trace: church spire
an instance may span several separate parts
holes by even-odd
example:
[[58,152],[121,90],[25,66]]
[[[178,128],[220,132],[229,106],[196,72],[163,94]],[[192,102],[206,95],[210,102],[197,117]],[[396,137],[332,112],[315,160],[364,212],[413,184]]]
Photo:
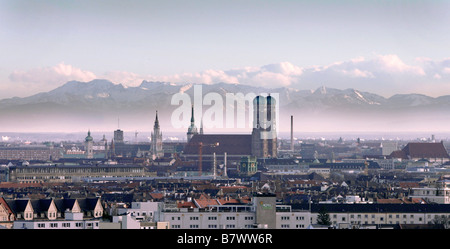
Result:
[[164,152],[162,146],[162,132],[160,131],[160,127],[158,117],[158,113],[156,110],[156,114],[153,132],[151,134],[151,151],[153,159],[160,158],[161,158],[164,156]]
[[188,127],[187,138],[188,143],[194,134],[198,134],[197,129],[195,125],[194,116],[194,107],[192,104],[191,119],[191,124],[189,128]]
[[156,112],[156,116],[154,124],[154,128],[158,128],[159,130],[160,125],[159,127],[158,113],[158,111],[156,111]]

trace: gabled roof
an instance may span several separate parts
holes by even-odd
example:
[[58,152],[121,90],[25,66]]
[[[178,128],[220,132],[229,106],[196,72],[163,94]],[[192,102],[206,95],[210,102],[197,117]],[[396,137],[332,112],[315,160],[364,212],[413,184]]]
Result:
[[99,199],[100,198],[84,198],[82,199],[77,199],[78,202],[81,209],[85,211],[94,210],[96,206]]
[[53,200],[51,199],[35,199],[30,201],[32,206],[35,213],[39,213],[43,212],[48,211]]
[[20,199],[16,200],[6,200],[6,201],[8,205],[15,214],[23,212],[26,208],[28,204],[29,200],[30,199]]
[[[53,201],[58,211],[63,214],[67,210],[73,211],[72,210],[76,202],[78,202],[82,211],[90,211],[94,210],[99,199],[100,198],[82,198],[80,199],[28,199],[8,200],[4,200],[12,212],[12,213],[17,214],[25,211],[26,208],[29,202],[33,209],[34,213],[42,213],[48,211]],[[0,204],[2,199],[0,197]]]
[[74,207],[76,199],[55,199],[54,201],[57,208],[60,212],[65,212],[67,210],[72,210],[73,206]]
[[193,199],[193,203],[199,208],[205,208],[212,205],[220,205],[220,204],[216,199],[212,199],[208,196],[204,194],[201,194],[199,198],[197,198]]
[[160,200],[164,198],[164,194],[162,193],[151,193],[149,194],[151,198],[156,200]]
[[3,197],[0,197],[0,206],[3,206],[8,214],[8,216],[11,214],[13,214],[13,212],[6,201]]
[[194,203],[192,202],[179,202],[178,204],[177,202],[177,207],[180,208],[194,208],[196,207]]
[[199,208],[205,208],[209,206],[216,205],[220,205],[220,203],[215,199],[194,199],[194,204]]
[[216,200],[218,201],[220,205],[233,204],[241,204],[241,201],[239,199],[229,198],[220,198]]
[[[184,154],[191,154],[198,155],[199,149],[199,142],[203,143],[202,153],[212,155],[215,151],[216,155],[223,155],[226,151],[227,155],[251,155],[251,143],[252,139],[251,135],[239,134],[210,134],[206,135],[202,134],[196,134],[190,139],[189,143],[185,146],[184,150]],[[205,146],[208,145],[215,144],[219,142],[219,146]]]
[[401,150],[396,150],[398,151],[393,151],[390,155],[391,158],[397,158],[404,159],[408,159],[408,158],[405,152]]
[[449,158],[449,155],[444,146],[443,143],[408,143],[402,150],[405,154],[411,158]]

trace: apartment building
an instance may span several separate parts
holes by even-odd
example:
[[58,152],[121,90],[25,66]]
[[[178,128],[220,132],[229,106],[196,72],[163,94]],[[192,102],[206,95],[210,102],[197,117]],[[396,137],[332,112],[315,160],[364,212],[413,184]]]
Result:
[[294,212],[305,211],[310,213],[310,224],[316,224],[319,213],[324,212],[329,214],[332,226],[337,227],[344,225],[347,225],[354,228],[366,225],[385,225],[408,224],[432,224],[442,217],[450,218],[450,205],[428,204],[313,204],[309,205],[292,205]]
[[291,206],[285,205],[280,205],[277,207],[276,218],[276,229],[307,229],[311,223],[311,214],[312,213],[307,210],[303,210],[293,211],[291,210]]
[[104,209],[99,198],[62,199],[5,199],[0,197],[2,209],[5,211],[1,213],[8,215],[2,219],[6,222],[13,225],[7,226],[15,229],[99,229],[99,220],[103,215]]
[[[324,212],[329,215],[332,228],[356,228],[388,226],[392,227],[396,225],[411,224],[418,225],[433,224],[442,218],[450,218],[450,205],[428,204],[363,204],[359,203],[351,204],[303,204],[285,205],[275,204],[275,196],[254,196],[251,202],[247,204],[216,204],[201,208],[197,207],[167,208],[155,203],[152,210],[136,209],[132,212],[124,212],[128,215],[132,215],[135,219],[144,213],[151,214],[155,217],[152,221],[157,223],[161,222],[169,229],[249,229],[260,228],[283,229],[309,229],[316,226],[319,213]],[[158,218],[153,214],[160,213]]]
[[75,182],[80,181],[83,179],[92,179],[130,177],[140,177],[153,176],[152,172],[147,172],[143,166],[137,165],[119,165],[121,164],[113,165],[106,164],[92,165],[55,165],[44,164],[40,165],[9,166],[7,170],[7,180],[11,182],[33,183],[42,182]]
[[193,208],[195,209],[182,208],[178,210],[165,210],[162,217],[163,221],[168,222],[170,229],[247,229],[255,227],[256,219],[254,208],[252,206],[244,205],[218,205],[216,206],[212,206],[208,209],[203,209]]
[[[130,218],[137,221],[148,222],[154,222],[156,227],[161,224],[170,229],[240,229],[263,228],[276,228],[276,209],[275,196],[271,194],[257,194],[253,196],[252,202],[248,202],[244,201],[240,203],[230,199],[224,200],[201,197],[181,207],[172,207],[163,205],[161,202],[133,202],[130,208],[121,208],[117,209],[117,214],[123,218],[113,217],[114,222],[130,221]],[[139,228],[136,224],[134,227]]]
[[118,208],[117,210],[117,214],[120,215],[129,215],[133,217],[138,221],[152,222],[156,222],[161,220],[161,211],[163,210],[164,204],[165,203],[159,202],[152,202],[148,201],[146,202],[132,202],[130,208]]
[[84,219],[84,216],[82,212],[76,212],[66,211],[64,215],[64,219],[53,220],[47,219],[21,220],[15,221],[13,225],[13,229],[99,229],[99,219]]
[[60,148],[42,145],[24,145],[22,146],[0,146],[0,159],[13,160],[27,160],[29,161],[34,160],[49,161],[53,160],[57,160],[62,157]]
[[424,187],[418,188],[412,188],[412,194],[409,196],[412,198],[420,198],[424,200],[429,203],[446,204],[450,204],[450,181],[448,180],[443,180],[436,182],[435,186]]

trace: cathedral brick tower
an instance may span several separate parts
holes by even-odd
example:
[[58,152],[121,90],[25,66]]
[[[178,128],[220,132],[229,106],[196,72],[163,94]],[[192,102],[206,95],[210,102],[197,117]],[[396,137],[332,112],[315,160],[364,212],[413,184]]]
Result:
[[253,101],[253,110],[254,114],[253,119],[252,142],[252,155],[258,158],[277,158],[277,143],[276,120],[276,102],[274,98],[270,96],[266,97],[261,96],[257,96]]

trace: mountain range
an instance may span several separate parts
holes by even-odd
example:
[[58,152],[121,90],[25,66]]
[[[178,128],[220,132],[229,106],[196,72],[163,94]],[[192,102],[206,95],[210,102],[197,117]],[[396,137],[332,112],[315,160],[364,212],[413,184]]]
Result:
[[[130,131],[138,130],[148,132],[152,130],[157,110],[162,131],[186,131],[189,123],[182,123],[180,130],[173,127],[171,116],[178,105],[171,105],[171,99],[177,93],[187,93],[193,100],[195,84],[175,84],[164,82],[152,82],[144,81],[137,87],[128,87],[101,79],[88,82],[71,81],[53,90],[22,98],[17,97],[0,100],[0,131],[47,132],[51,131],[62,132],[95,130],[102,131],[112,131],[118,128]],[[420,94],[396,94],[388,98],[375,94],[352,89],[336,89],[323,86],[315,90],[301,90],[289,88],[277,88],[273,89],[246,85],[220,83],[202,86],[203,96],[211,92],[220,94],[225,102],[225,93],[264,93],[279,94],[279,131],[290,131],[290,116],[294,115],[294,128],[295,132],[308,131],[430,131],[449,131],[450,111],[450,94],[435,98]],[[205,129],[205,132],[250,132],[252,128],[236,129],[230,128],[218,129]],[[209,106],[204,106],[203,111],[207,110]],[[197,119],[197,126],[201,123]]]

